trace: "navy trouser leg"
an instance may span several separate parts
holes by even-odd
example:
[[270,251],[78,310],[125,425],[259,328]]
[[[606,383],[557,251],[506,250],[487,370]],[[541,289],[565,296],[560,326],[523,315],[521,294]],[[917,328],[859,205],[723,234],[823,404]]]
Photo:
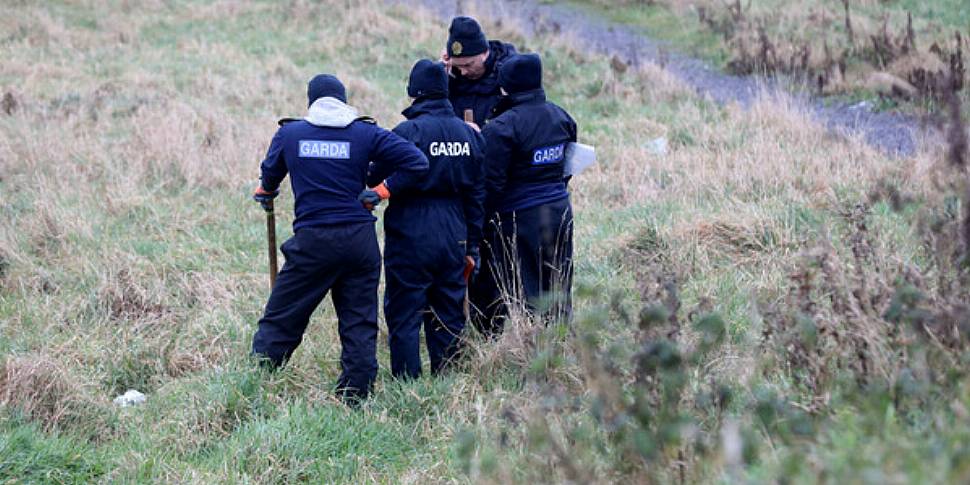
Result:
[[501,276],[506,273],[506,260],[503,256],[508,250],[507,246],[503,240],[498,226],[499,220],[492,222],[486,221],[484,228],[484,236],[480,251],[481,268],[478,275],[471,283],[468,289],[470,305],[470,319],[478,332],[487,337],[492,336],[500,332],[504,321],[505,308],[499,283]]
[[463,276],[463,256],[458,252],[449,264],[443,261],[436,276],[434,285],[429,289],[428,297],[431,311],[425,313],[424,323],[431,370],[432,374],[438,374],[452,361],[459,349],[461,334],[465,325],[465,319],[463,306],[466,287]]
[[541,231],[541,269],[542,293],[550,298],[548,310],[545,315],[547,319],[561,319],[567,322],[571,320],[571,294],[573,271],[573,218],[571,205],[568,199],[563,200],[542,206],[539,214]]
[[[390,353],[392,376],[417,378],[421,372],[420,349],[420,333],[422,322],[422,313],[428,308],[427,291],[432,282],[430,273],[419,265],[412,262],[403,261],[405,255],[395,255],[393,249],[385,249],[390,254],[385,263],[385,293],[384,312],[388,330],[388,341]],[[394,241],[388,241],[386,247],[393,248]]]
[[300,235],[294,235],[280,247],[287,261],[278,276],[253,339],[252,351],[255,356],[267,359],[275,366],[281,366],[288,360],[300,343],[312,313],[323,299],[337,278],[338,273],[333,269],[329,258],[321,258],[308,248],[303,247],[306,241],[301,245]]
[[380,275],[380,257],[375,236],[373,240],[372,257],[360,262],[360,266],[349,270],[333,287],[332,298],[339,323],[338,329],[341,341],[341,363],[342,371],[337,384],[338,393],[350,398],[366,398],[376,377],[378,366],[376,355],[376,344],[378,332],[377,314],[378,300],[377,293]]
[[568,321],[571,309],[573,222],[570,202],[567,198],[505,215],[502,225],[502,231],[509,246],[514,246],[514,264],[506,263],[506,267],[515,267],[506,278],[512,280],[519,278],[524,299],[530,310],[539,311],[545,319],[565,317]]
[[338,381],[338,388],[344,396],[354,399],[366,397],[376,375],[377,295],[381,261],[373,223],[352,223],[344,225],[302,229],[281,247],[287,261],[278,278],[253,341],[253,354],[270,360],[273,364],[281,365],[289,358],[301,341],[311,314],[330,289],[337,315],[342,348],[341,359],[342,373]]
[[384,313],[388,328],[392,372],[395,377],[417,377],[421,374],[420,333],[424,325],[432,372],[437,373],[454,352],[455,339],[464,327],[463,305],[465,290],[463,274],[467,231],[461,204],[457,197],[428,197],[396,199],[385,212],[385,268],[386,284]]

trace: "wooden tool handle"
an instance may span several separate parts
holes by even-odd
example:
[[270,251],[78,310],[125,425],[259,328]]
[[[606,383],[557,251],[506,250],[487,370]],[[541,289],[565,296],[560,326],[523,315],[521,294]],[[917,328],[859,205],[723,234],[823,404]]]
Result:
[[266,213],[267,219],[267,241],[269,260],[270,286],[271,290],[274,286],[278,272],[275,221],[275,208],[272,200],[270,199]]
[[474,117],[473,110],[471,109],[465,109],[463,115],[464,113],[464,121],[470,123],[474,123]]

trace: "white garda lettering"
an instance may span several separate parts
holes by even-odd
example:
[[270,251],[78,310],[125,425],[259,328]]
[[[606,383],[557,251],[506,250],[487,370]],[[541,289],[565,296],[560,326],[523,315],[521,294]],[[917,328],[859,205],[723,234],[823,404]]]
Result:
[[429,146],[429,154],[432,156],[470,156],[470,144],[467,142],[432,142]]
[[350,159],[350,142],[342,141],[316,140],[300,140],[298,150],[301,157],[311,158],[332,159]]

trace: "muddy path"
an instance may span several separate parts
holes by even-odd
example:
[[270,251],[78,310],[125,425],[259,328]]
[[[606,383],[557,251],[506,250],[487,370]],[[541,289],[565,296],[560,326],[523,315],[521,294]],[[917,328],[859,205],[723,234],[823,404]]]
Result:
[[392,3],[424,6],[442,17],[442,39],[447,37],[447,22],[452,16],[472,12],[479,16],[490,16],[496,19],[516,18],[529,35],[550,31],[569,33],[590,50],[608,56],[615,56],[633,66],[645,63],[658,63],[698,92],[722,104],[736,102],[746,106],[765,93],[782,91],[790,95],[796,107],[810,113],[820,122],[836,133],[848,136],[861,136],[869,144],[890,155],[904,157],[912,156],[917,150],[917,139],[928,132],[918,118],[897,113],[873,111],[867,103],[848,104],[842,103],[828,103],[782,82],[769,81],[759,77],[745,77],[726,74],[697,59],[671,52],[662,41],[648,37],[633,27],[615,23],[572,7],[545,3],[535,0],[508,0],[480,1],[388,0]]

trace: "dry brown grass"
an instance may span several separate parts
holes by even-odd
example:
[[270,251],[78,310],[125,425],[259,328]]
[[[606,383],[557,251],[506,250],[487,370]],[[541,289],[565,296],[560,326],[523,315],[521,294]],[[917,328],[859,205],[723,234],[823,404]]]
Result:
[[112,433],[106,426],[106,399],[96,397],[96,388],[85,376],[80,375],[64,365],[58,358],[43,353],[34,353],[18,356],[8,356],[3,363],[0,374],[0,407],[8,412],[19,413],[26,417],[37,421],[47,430],[90,431],[93,423],[100,423],[102,438]]

